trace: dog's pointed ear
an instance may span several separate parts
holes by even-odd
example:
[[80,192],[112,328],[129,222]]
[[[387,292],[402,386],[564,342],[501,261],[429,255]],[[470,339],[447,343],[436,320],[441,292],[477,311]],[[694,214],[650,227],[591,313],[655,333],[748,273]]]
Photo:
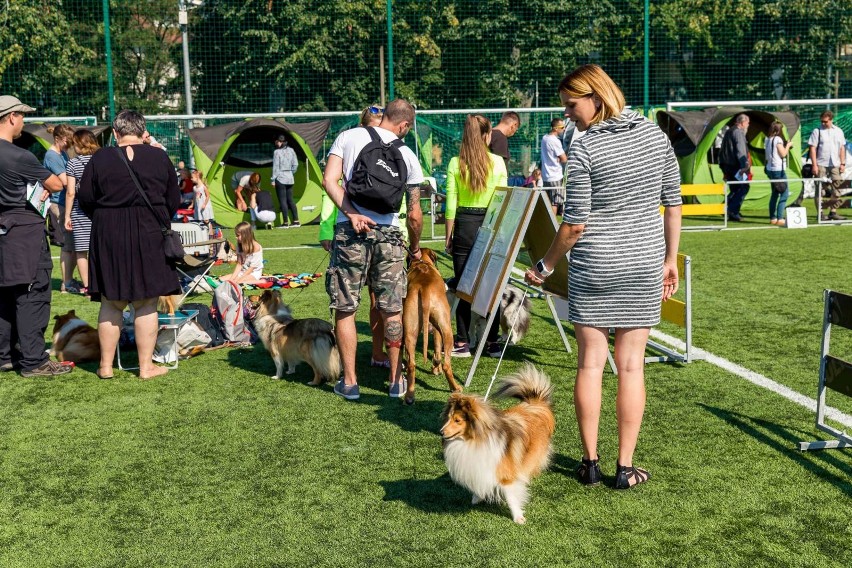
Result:
[[57,314],[53,318],[54,320],[58,320],[61,316]]
[[68,315],[72,316],[76,316],[76,313],[74,309],[73,309],[68,312]]

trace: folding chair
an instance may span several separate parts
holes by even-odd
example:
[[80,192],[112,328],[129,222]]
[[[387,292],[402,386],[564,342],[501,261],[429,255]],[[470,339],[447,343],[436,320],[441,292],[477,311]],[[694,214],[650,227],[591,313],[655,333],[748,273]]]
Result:
[[186,254],[183,259],[175,264],[176,269],[184,276],[190,279],[200,274],[200,278],[195,279],[187,290],[181,297],[176,307],[180,306],[185,300],[199,285],[207,275],[216,261],[219,248],[227,240],[223,238],[210,239],[208,230],[203,224],[191,223],[171,223],[171,229],[179,234]]
[[811,450],[852,447],[852,436],[825,423],[826,409],[826,389],[830,389],[848,397],[852,397],[852,363],[829,354],[831,330],[832,325],[838,325],[847,329],[852,329],[852,296],[831,290],[824,290],[824,313],[816,417],[816,428],[833,436],[836,440],[807,442],[799,442],[799,450]]

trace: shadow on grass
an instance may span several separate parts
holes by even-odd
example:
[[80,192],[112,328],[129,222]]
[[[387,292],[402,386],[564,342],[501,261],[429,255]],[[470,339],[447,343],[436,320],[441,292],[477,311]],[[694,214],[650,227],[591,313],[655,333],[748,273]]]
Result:
[[[848,464],[831,453],[835,450],[822,450],[814,452],[803,452],[797,449],[796,445],[801,441],[813,439],[814,434],[809,432],[792,431],[769,421],[757,419],[752,417],[728,410],[703,404],[699,404],[703,409],[734,426],[754,439],[774,449],[798,465],[835,486],[847,496],[852,496],[852,484],[849,479],[850,472]],[[822,462],[847,473],[843,476],[830,472],[828,468],[816,462]]]
[[472,495],[466,490],[454,483],[447,472],[440,477],[432,479],[410,479],[380,482],[385,492],[383,501],[401,501],[409,506],[426,513],[466,513],[473,509],[489,512],[497,516],[506,517],[509,513],[508,508],[502,505],[482,503],[475,505],[471,504]]

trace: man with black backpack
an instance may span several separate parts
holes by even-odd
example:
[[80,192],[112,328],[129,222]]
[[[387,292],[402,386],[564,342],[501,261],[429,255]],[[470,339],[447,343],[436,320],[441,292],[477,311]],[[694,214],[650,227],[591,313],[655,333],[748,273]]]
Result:
[[[355,317],[360,301],[361,290],[366,283],[374,293],[383,320],[390,364],[390,397],[403,397],[406,388],[400,358],[403,331],[401,313],[407,285],[405,266],[406,253],[420,259],[419,243],[422,226],[422,213],[420,207],[420,185],[424,179],[417,157],[401,141],[413,126],[415,110],[410,103],[397,98],[389,104],[378,127],[353,128],[340,134],[329,151],[323,182],[324,189],[339,210],[333,241],[330,264],[326,276],[326,288],[330,298],[330,306],[335,312],[335,331],[345,376],[334,387],[335,393],[349,400],[357,400],[360,395],[355,364],[357,341]],[[407,201],[406,215],[409,243],[407,252],[402,236],[399,211],[404,196]]]

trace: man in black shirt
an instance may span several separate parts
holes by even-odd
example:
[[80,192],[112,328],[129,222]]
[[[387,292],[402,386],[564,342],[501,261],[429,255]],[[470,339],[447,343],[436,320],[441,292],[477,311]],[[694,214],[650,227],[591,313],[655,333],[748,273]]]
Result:
[[[24,122],[24,113],[36,110],[12,96],[0,96],[0,371],[11,371],[17,362],[24,377],[53,376],[70,372],[72,367],[50,361],[45,351],[44,335],[50,316],[52,262],[46,232],[44,219],[28,199],[28,193],[35,191],[43,203],[49,193],[58,192],[63,188],[61,180],[41,165],[33,154],[13,144],[13,140],[20,136]],[[12,353],[16,338],[20,352]]]
[[518,114],[513,111],[508,111],[503,113],[500,122],[492,128],[491,141],[489,145],[489,150],[496,155],[503,157],[508,173],[510,157],[508,145],[508,138],[513,136],[517,131],[520,125],[520,119]]

